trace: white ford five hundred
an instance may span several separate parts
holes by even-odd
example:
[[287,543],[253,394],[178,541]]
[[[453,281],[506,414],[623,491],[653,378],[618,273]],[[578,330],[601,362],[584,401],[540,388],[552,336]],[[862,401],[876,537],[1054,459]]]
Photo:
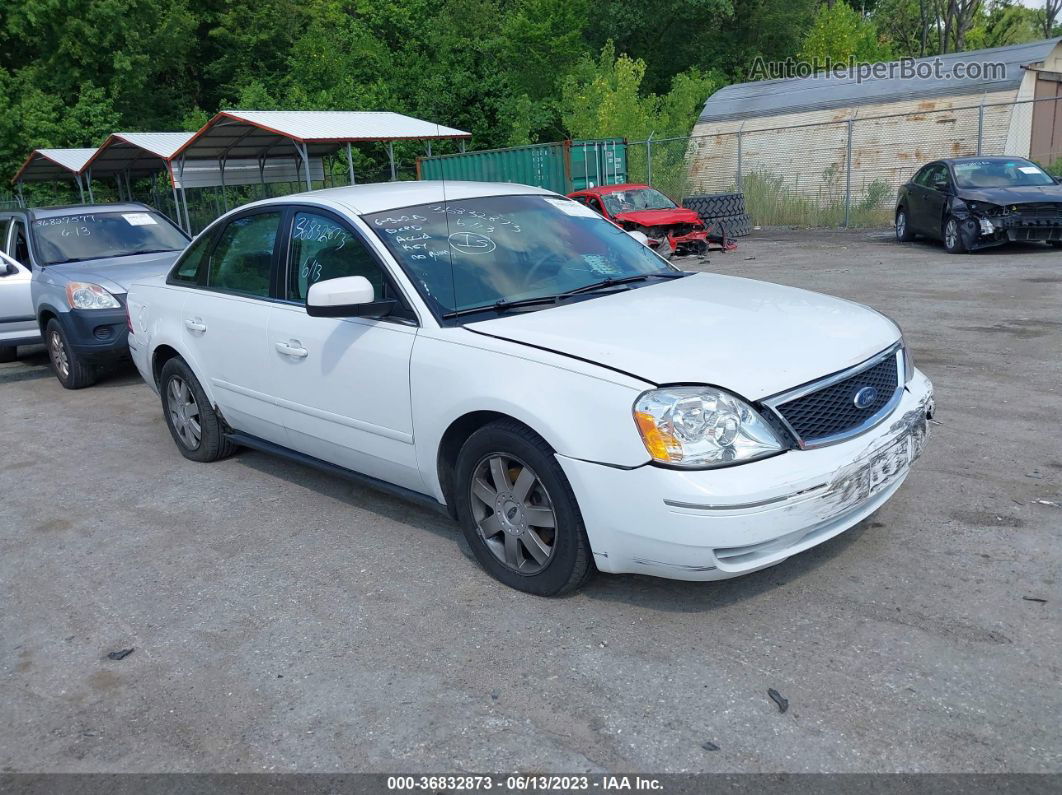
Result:
[[443,507],[459,522],[480,563],[502,583],[547,596],[580,586],[592,571],[641,573],[688,580],[715,580],[762,569],[843,532],[875,511],[897,490],[923,447],[932,406],[932,385],[913,365],[896,324],[865,306],[797,289],[720,275],[682,273],[616,226],[574,201],[538,189],[506,184],[410,182],[334,189],[273,199],[240,208],[220,218],[189,245],[168,275],[133,285],[128,294],[131,354],[144,378],[160,395],[166,423],[183,456],[211,462],[242,446],[273,452]]

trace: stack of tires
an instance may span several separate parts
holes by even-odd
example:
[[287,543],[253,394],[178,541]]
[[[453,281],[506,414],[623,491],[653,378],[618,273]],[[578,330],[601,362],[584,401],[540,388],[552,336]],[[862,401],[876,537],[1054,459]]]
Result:
[[697,195],[686,197],[683,202],[683,206],[698,213],[711,234],[724,234],[728,239],[748,235],[751,229],[751,221],[746,211],[743,193],[727,193],[725,194]]

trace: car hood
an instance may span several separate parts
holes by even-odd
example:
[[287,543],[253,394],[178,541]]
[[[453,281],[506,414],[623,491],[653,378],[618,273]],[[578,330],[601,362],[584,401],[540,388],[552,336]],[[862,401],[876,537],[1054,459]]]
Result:
[[645,226],[654,226],[685,223],[701,223],[700,217],[694,211],[683,208],[674,208],[672,209],[659,209],[623,212],[615,215],[617,220],[630,222]]
[[741,278],[704,273],[531,313],[507,315],[487,321],[468,324],[465,328],[595,362],[636,376],[653,384],[696,383],[718,385],[752,401],[772,395],[862,362],[900,339],[896,324],[865,306],[809,291]]
[[970,200],[1001,205],[1048,202],[1062,202],[1062,185],[1055,184],[1043,186],[999,187],[976,189],[961,189],[958,196],[964,200]]
[[167,272],[181,252],[174,251],[162,253],[96,259],[80,262],[47,266],[48,270],[55,274],[61,274],[64,279],[96,283],[113,293],[125,293],[132,282],[142,278]]

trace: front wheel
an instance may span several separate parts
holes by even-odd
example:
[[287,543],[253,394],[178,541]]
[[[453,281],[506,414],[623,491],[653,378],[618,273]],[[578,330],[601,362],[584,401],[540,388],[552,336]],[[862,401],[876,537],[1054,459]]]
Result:
[[957,254],[967,253],[968,250],[961,236],[961,227],[959,221],[953,216],[949,216],[945,223],[943,236],[944,240],[944,247],[948,253]]
[[897,210],[895,221],[895,231],[897,242],[911,242],[916,238],[910,227],[909,217],[906,208],[902,207]]
[[515,589],[542,596],[555,596],[581,587],[593,572],[590,547],[575,496],[550,446],[535,433],[515,422],[503,421],[484,426],[469,437],[458,455],[455,477],[455,503],[462,530],[477,560],[493,577]]
[[199,382],[186,363],[181,358],[172,358],[164,364],[160,377],[160,391],[165,420],[172,436],[181,454],[188,459],[201,462],[211,462],[231,455],[236,446],[226,437],[221,419],[213,409]]
[[68,339],[58,319],[51,318],[46,325],[45,336],[52,369],[63,388],[74,390],[90,386],[98,379],[96,369],[88,363],[70,347]]

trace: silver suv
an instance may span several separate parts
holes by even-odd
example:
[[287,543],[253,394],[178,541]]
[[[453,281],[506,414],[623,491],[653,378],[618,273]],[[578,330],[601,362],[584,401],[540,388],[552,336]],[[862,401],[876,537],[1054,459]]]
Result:
[[[31,274],[29,302],[21,313],[11,310],[11,316],[22,325],[29,325],[29,334],[43,336],[55,374],[63,386],[72,390],[93,384],[103,366],[128,357],[125,295],[131,280],[166,272],[187,243],[187,236],[165,216],[141,203],[41,208],[0,212],[0,232],[6,253]],[[14,358],[14,346],[40,340],[16,337],[13,325],[9,342],[0,336],[0,357]],[[0,293],[8,285],[13,296],[19,282],[13,273],[9,283],[0,276]]]

